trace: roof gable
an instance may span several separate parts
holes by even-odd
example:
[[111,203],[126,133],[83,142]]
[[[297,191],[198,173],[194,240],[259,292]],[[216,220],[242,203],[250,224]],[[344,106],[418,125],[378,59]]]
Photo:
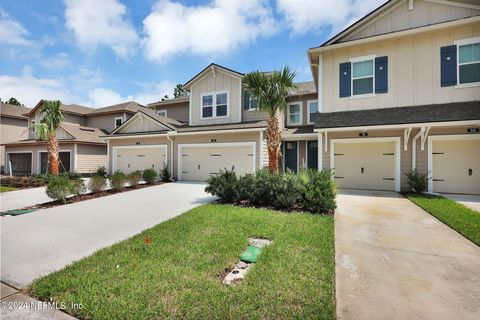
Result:
[[165,121],[162,121],[142,111],[139,111],[111,133],[111,135],[120,134],[124,134],[144,132],[154,132],[171,131],[175,129],[171,124]]
[[244,77],[244,74],[225,67],[219,65],[214,63],[211,63],[210,65],[205,68],[183,85],[183,89],[190,90],[191,87],[206,76],[212,72],[215,78],[215,73],[218,72],[224,73],[233,77],[240,78],[240,79]]

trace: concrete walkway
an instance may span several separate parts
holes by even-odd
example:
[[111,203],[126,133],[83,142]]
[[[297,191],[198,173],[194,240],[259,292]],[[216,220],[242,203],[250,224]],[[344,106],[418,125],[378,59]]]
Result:
[[53,200],[47,196],[45,192],[45,187],[40,187],[36,188],[33,188],[14,191],[4,192],[0,193],[0,211],[4,212],[9,210],[22,208],[51,201]]
[[97,250],[128,238],[142,231],[188,210],[203,203],[214,200],[204,192],[205,184],[176,182],[122,193],[95,199],[38,211],[19,216],[6,216],[1,218],[1,278],[3,282],[18,288],[24,288],[36,278],[62,268],[74,261],[90,255]]
[[345,191],[338,196],[338,208],[335,216],[336,282],[337,318],[342,320],[407,319],[433,319],[437,320],[464,319],[480,319],[480,248],[427,213],[399,194],[387,192]]
[[74,320],[77,319],[61,311],[62,305],[49,305],[40,301],[36,300],[9,286],[2,283],[0,285],[1,301],[0,318],[3,320],[16,320],[20,319],[41,320]]
[[444,196],[458,202],[458,203],[462,204],[467,207],[472,209],[473,210],[480,212],[480,195],[474,195],[454,194],[441,194]]

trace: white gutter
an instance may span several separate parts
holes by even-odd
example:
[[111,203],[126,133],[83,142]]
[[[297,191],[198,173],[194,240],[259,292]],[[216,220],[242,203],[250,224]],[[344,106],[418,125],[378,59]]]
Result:
[[170,143],[171,150],[170,154],[170,158],[171,170],[172,174],[174,172],[173,168],[174,162],[173,158],[174,150],[174,144],[173,139],[169,136],[174,136],[176,133],[176,131],[171,131],[173,132],[168,132],[166,135],[167,138]]

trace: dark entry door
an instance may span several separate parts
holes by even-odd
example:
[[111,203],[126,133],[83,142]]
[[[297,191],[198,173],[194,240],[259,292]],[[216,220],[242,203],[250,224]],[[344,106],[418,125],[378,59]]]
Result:
[[[70,152],[59,152],[59,161],[60,159],[59,167],[59,171],[61,172],[70,171]],[[47,173],[49,168],[48,167],[48,153],[46,152],[41,152],[40,155],[40,160],[41,164],[40,165],[41,173]]]
[[297,166],[298,146],[298,142],[296,141],[289,141],[285,142],[285,151],[284,149],[285,157],[285,170],[287,171],[288,169],[294,172],[297,172]]
[[307,141],[308,154],[307,165],[308,169],[317,169],[318,167],[318,142],[316,141]]
[[10,153],[8,157],[11,164],[12,174],[15,175],[27,175],[31,174],[32,158],[32,153]]

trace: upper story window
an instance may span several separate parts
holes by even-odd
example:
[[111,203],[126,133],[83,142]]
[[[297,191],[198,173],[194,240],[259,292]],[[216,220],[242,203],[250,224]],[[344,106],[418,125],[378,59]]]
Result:
[[252,98],[250,94],[246,91],[244,91],[244,106],[243,104],[244,110],[257,110],[258,106],[257,100]]
[[302,121],[302,102],[294,102],[296,103],[291,103],[288,105],[287,124],[290,125],[301,125]]
[[205,119],[206,118],[217,118],[228,117],[228,92],[219,92],[213,93],[205,94],[201,96],[201,108],[202,106],[201,114],[201,118]]
[[117,128],[122,125],[123,121],[123,118],[121,117],[116,117],[114,120],[114,124],[115,128]]
[[472,43],[458,46],[458,84],[466,84],[480,82],[480,41]]
[[167,117],[167,110],[157,110],[157,115],[163,117]]
[[371,59],[354,62],[356,61],[352,61],[352,94],[355,95],[371,94],[374,93],[374,58],[369,58]]
[[315,121],[316,114],[318,111],[318,101],[316,100],[310,100],[312,101],[308,101],[308,122],[309,124],[313,124]]

